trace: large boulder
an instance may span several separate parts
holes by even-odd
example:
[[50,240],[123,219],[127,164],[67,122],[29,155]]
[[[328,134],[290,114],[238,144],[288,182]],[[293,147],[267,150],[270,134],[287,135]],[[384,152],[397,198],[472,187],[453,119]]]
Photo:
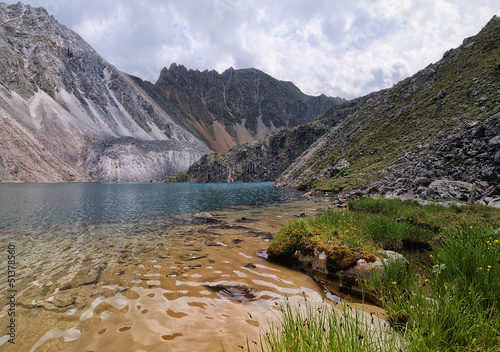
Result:
[[476,188],[475,184],[460,181],[440,180],[436,180],[431,183],[428,188],[427,193],[427,198],[440,199],[456,199],[462,201],[467,201],[472,202],[475,200],[476,192]]

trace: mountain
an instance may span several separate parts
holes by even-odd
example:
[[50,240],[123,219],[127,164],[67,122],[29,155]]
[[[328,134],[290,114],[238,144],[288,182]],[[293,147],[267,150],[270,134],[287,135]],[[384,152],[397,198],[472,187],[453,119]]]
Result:
[[214,151],[223,152],[238,144],[254,141],[280,129],[293,127],[314,120],[333,105],[345,102],[340,98],[332,98],[322,95],[315,97],[304,94],[292,83],[277,80],[257,69],[229,69],[220,74],[215,71],[188,70],[184,66],[173,63],[169,68],[163,69],[157,82],[153,84],[135,77],[130,77],[161,106],[169,113],[177,123],[202,140]]
[[500,196],[500,19],[496,16],[475,36],[464,40],[462,45],[445,53],[442,59],[370,99],[358,110],[324,135],[292,164],[277,180],[276,186],[307,188],[334,191],[345,189],[373,188],[380,193],[387,189],[402,188],[421,193],[433,181],[442,179],[475,183],[480,197]]
[[211,151],[201,141],[181,127],[152,99],[137,88],[131,79],[108,63],[78,35],[59,23],[42,8],[35,8],[19,3],[12,5],[0,4],[0,181],[16,182],[21,181],[111,181],[115,182],[160,180],[176,172],[184,170],[203,155]]
[[[260,181],[276,180],[275,186],[326,191],[358,190],[380,193],[396,190],[411,191],[425,197],[430,184],[437,180],[460,181],[475,184],[476,197],[490,202],[500,197],[500,20],[496,15],[477,36],[465,39],[460,47],[447,51],[441,60],[389,88],[334,106],[314,122],[275,134],[255,142],[234,148],[229,153],[213,154],[202,158],[187,171],[178,176],[177,180],[234,182],[247,180]],[[315,135],[303,133],[316,127]],[[283,159],[289,153],[292,157]]]
[[380,93],[374,93],[367,96],[355,99],[342,104],[336,105],[315,121],[292,128],[280,130],[264,138],[248,143],[238,145],[223,153],[214,153],[206,155],[196,162],[185,172],[180,173],[169,179],[170,181],[187,182],[273,182],[308,148],[322,136],[352,113],[361,108],[367,100],[372,99]]

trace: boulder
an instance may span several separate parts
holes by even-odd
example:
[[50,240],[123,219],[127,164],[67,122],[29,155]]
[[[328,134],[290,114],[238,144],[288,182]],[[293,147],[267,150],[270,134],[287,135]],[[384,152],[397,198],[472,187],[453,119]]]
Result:
[[404,256],[399,253],[390,250],[381,251],[384,258],[377,257],[376,262],[369,262],[364,259],[359,259],[356,264],[356,265],[346,270],[337,272],[336,274],[342,283],[349,286],[358,285],[358,280],[361,279],[370,282],[370,278],[375,274],[380,276],[384,276],[384,265],[393,261],[401,261],[407,263],[407,261]]
[[204,223],[218,223],[221,222],[217,219],[211,214],[207,212],[200,212],[193,215],[193,219],[195,222]]
[[412,184],[415,188],[422,187],[427,187],[431,184],[432,180],[429,178],[425,176],[421,176],[423,177],[417,177],[417,178],[413,180]]
[[492,199],[490,197],[488,204],[487,202],[488,206],[489,206],[497,208],[500,208],[500,198],[496,198]]
[[474,201],[476,190],[476,188],[474,184],[469,183],[461,181],[437,180],[432,182],[429,186],[427,190],[427,197],[434,199],[455,199],[463,201]]

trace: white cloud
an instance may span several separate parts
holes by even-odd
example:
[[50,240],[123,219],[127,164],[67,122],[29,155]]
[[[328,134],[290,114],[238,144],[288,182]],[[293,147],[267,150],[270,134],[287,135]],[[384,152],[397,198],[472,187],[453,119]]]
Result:
[[478,0],[473,2],[462,0],[388,0],[347,2],[326,0],[307,1],[303,0],[271,1],[263,0],[167,1],[153,0],[145,1],[117,0],[111,1],[91,0],[24,0],[34,6],[45,6],[58,20],[76,31],[104,57],[121,70],[155,82],[162,68],[176,62],[192,69],[215,69],[220,72],[231,66],[235,68],[256,67],[279,79],[292,81],[306,93],[316,95],[323,93],[350,98],[389,86],[423,68],[429,63],[439,60],[445,51],[460,44],[464,37],[476,34],[495,13],[500,14],[500,3],[495,0]]

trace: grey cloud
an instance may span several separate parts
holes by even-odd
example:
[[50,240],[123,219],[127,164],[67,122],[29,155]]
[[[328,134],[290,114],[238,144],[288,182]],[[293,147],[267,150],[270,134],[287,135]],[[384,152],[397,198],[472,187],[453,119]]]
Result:
[[478,0],[473,2],[462,0],[384,0],[356,2],[324,0],[309,1],[303,0],[215,0],[211,1],[189,0],[180,1],[84,0],[23,0],[34,6],[43,6],[61,22],[81,35],[106,59],[120,69],[148,80],[155,81],[163,67],[168,66],[174,61],[189,68],[223,70],[232,65],[236,68],[256,67],[279,79],[291,81],[308,94],[338,95],[350,98],[389,86],[440,58],[447,49],[460,44],[463,38],[477,33],[494,14],[500,12],[500,2],[492,0]]

